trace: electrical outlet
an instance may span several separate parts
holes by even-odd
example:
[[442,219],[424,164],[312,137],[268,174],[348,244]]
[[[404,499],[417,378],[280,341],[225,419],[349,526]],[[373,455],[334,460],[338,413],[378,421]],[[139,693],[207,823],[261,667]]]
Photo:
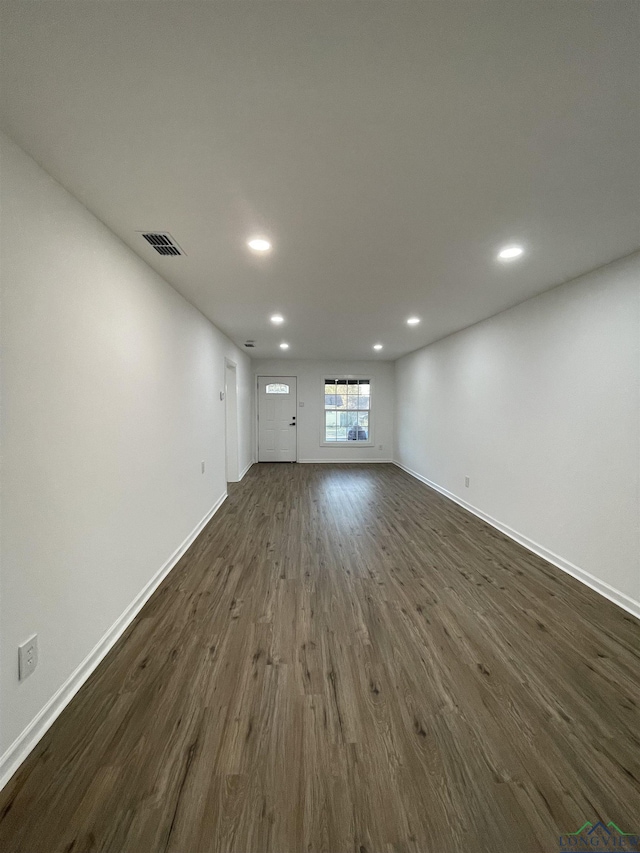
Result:
[[204,459],[201,463],[201,473],[205,474],[205,462]]
[[470,478],[467,476],[466,475],[464,479],[465,487],[467,487],[468,488],[470,484]]
[[301,408],[305,406],[304,402],[299,402],[299,407]]
[[18,647],[19,659],[19,680],[25,680],[35,669],[38,662],[38,652],[37,635],[34,635],[24,643]]
[[383,444],[379,444],[379,450],[383,450]]

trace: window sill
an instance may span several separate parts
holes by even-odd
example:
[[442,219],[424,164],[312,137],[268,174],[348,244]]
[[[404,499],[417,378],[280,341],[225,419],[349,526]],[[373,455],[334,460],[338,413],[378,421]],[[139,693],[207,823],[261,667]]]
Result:
[[342,447],[340,448],[349,447],[375,447],[375,442],[371,441],[345,441],[343,442],[320,442],[320,447]]

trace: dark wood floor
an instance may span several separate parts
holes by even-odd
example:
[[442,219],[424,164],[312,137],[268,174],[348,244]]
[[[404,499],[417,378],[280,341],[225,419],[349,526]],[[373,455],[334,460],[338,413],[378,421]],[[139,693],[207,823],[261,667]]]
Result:
[[612,820],[625,831],[640,830],[640,622],[392,466],[271,465],[254,466],[101,666],[69,706],[0,797],[0,850],[22,852],[257,853],[343,852],[518,853],[557,851],[559,833],[576,831],[585,821]]

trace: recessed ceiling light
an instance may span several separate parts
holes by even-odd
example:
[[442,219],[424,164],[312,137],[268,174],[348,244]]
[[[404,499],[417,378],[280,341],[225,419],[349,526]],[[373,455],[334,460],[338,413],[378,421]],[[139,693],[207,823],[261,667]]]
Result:
[[281,349],[285,350],[289,348],[289,344],[285,342],[283,342],[279,345]]
[[374,345],[373,346],[374,350],[381,350],[383,347],[383,345],[379,343]]
[[276,324],[280,324],[284,321],[284,317],[279,314],[275,314],[270,317],[272,323]]
[[410,317],[406,321],[408,325],[416,325],[420,323],[420,318],[416,317]]
[[500,250],[498,254],[498,258],[504,260],[512,260],[517,258],[521,256],[524,252],[523,247],[518,245],[510,245],[504,247]]
[[247,244],[251,250],[262,253],[269,251],[271,248],[271,242],[264,238],[260,238],[256,237],[249,240]]

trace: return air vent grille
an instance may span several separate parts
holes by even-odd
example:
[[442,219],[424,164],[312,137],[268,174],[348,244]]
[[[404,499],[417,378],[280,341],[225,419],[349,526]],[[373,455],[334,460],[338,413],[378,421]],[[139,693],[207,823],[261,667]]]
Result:
[[166,232],[140,232],[142,236],[152,247],[158,254],[165,256],[179,256],[185,254],[174,239]]

